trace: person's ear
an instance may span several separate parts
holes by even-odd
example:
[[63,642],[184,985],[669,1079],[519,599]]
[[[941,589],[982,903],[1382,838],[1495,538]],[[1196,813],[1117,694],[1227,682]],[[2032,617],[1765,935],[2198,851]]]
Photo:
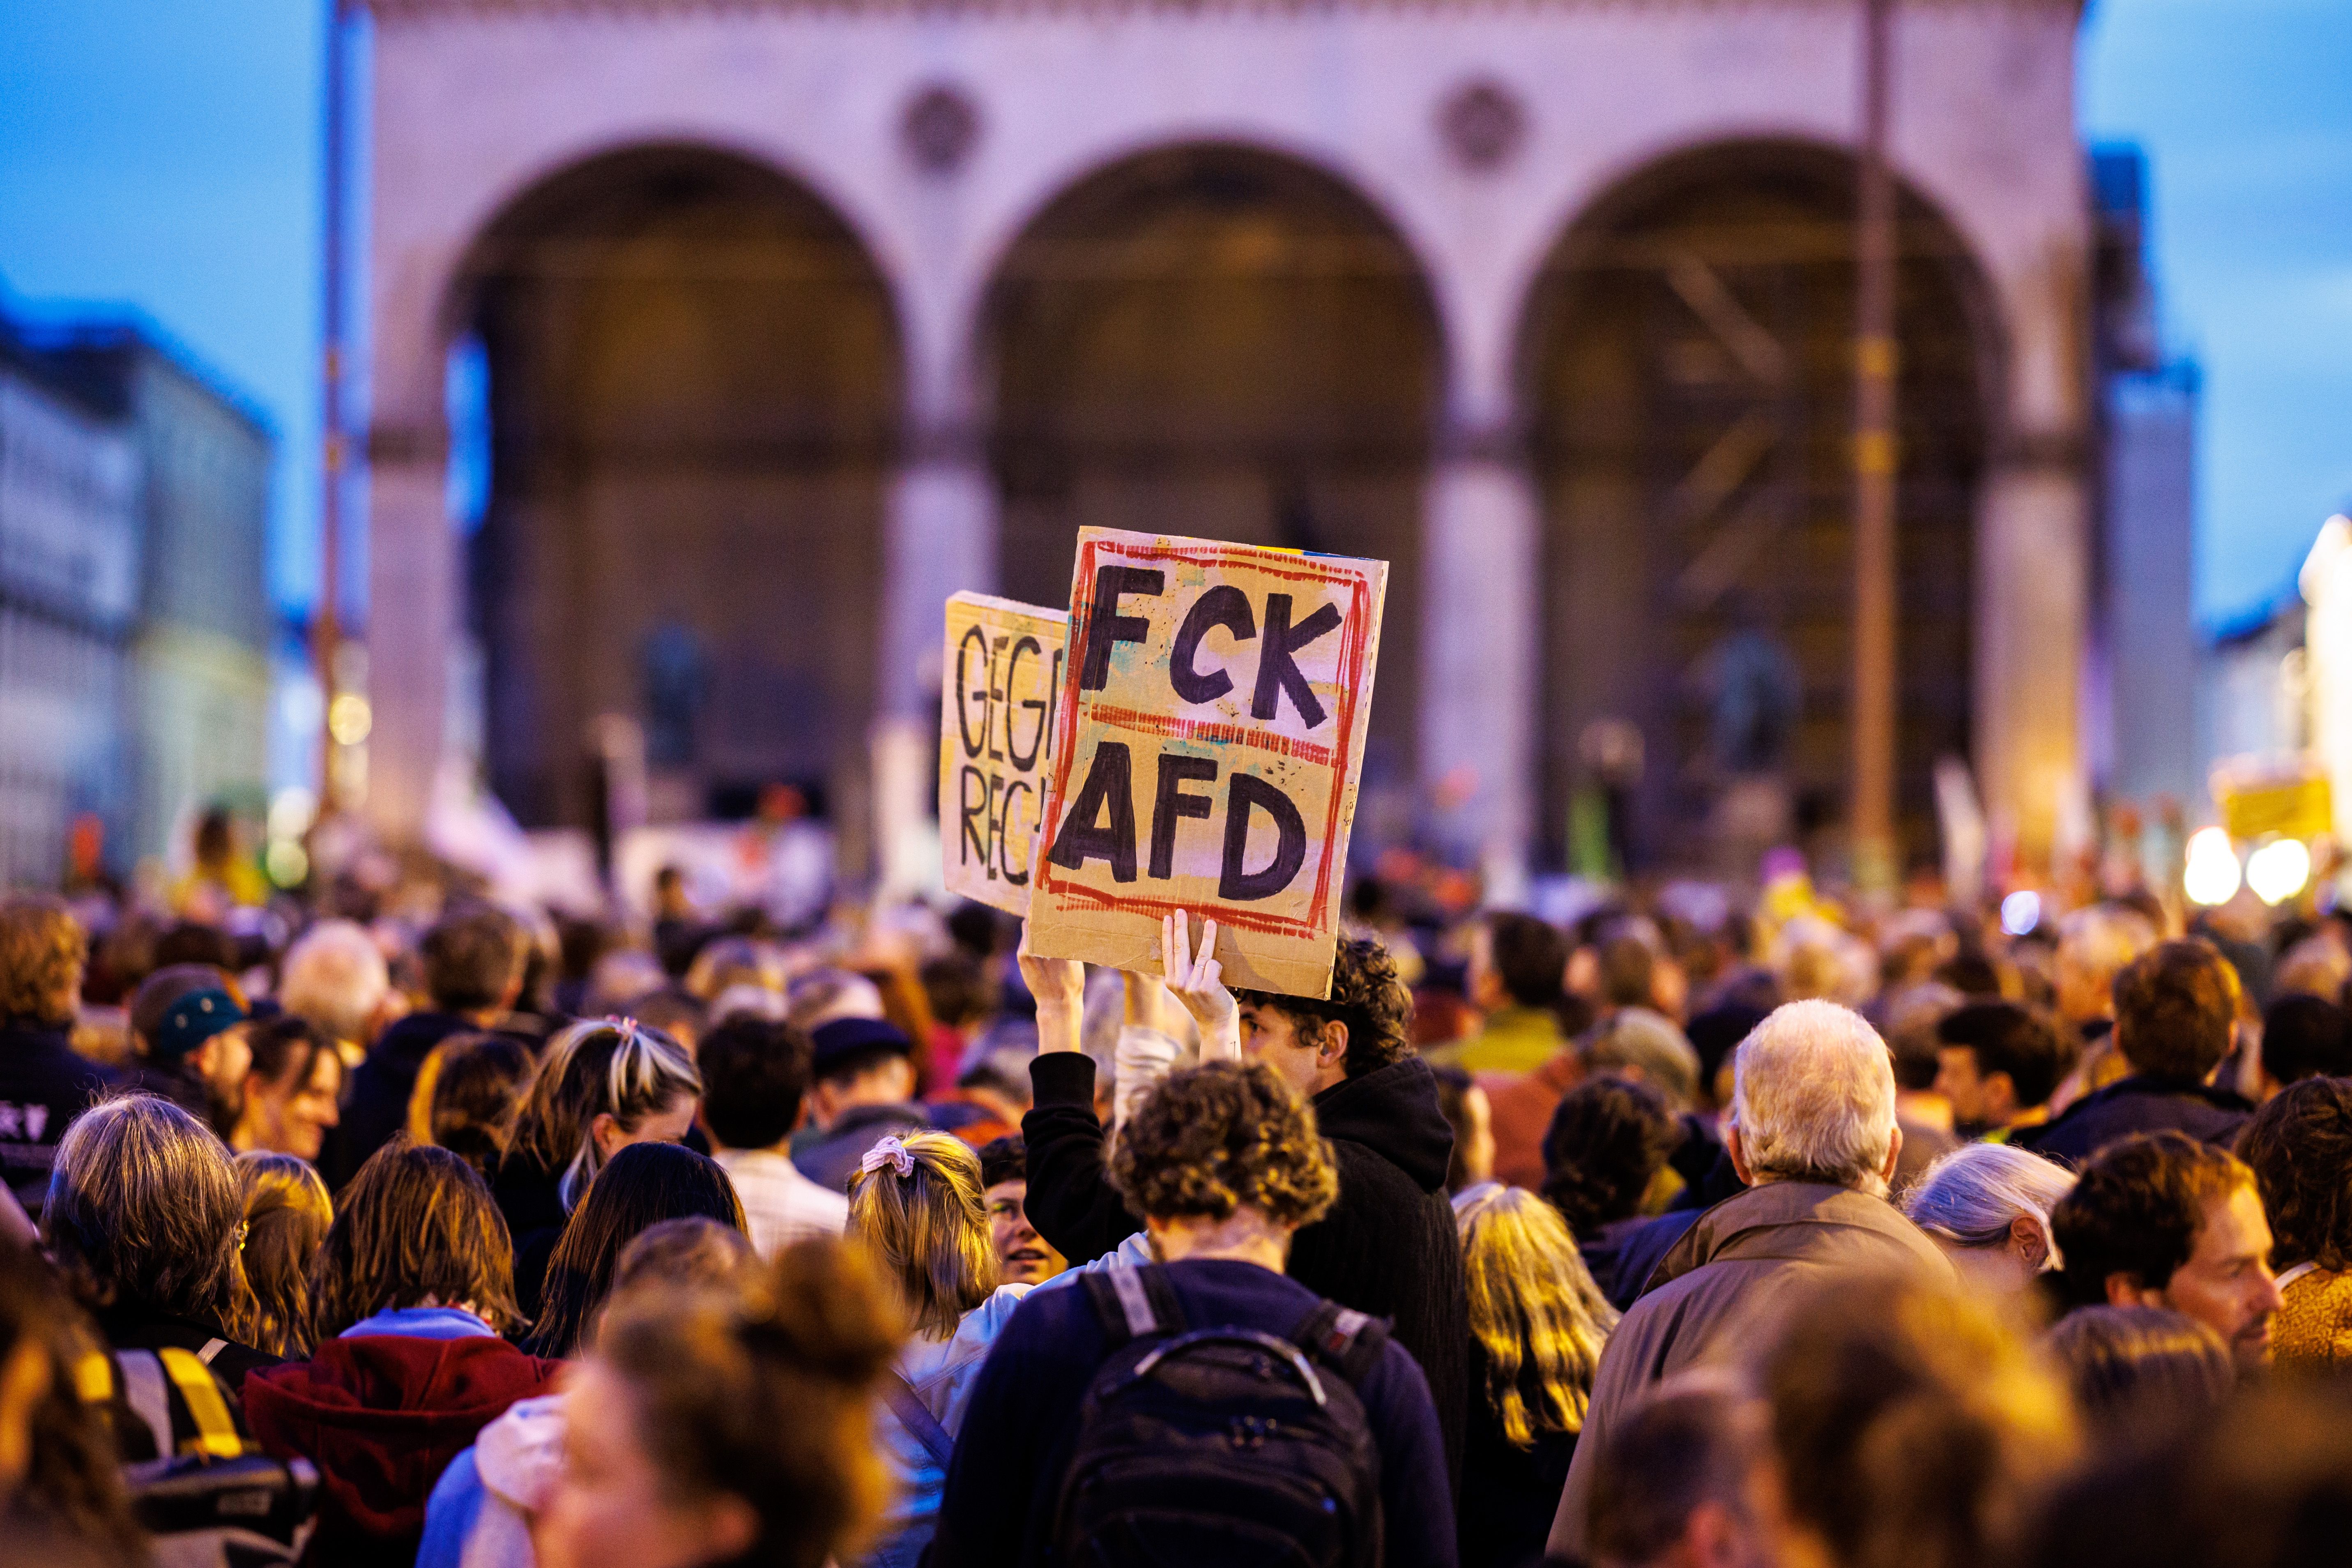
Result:
[[1755,1183],[1744,1149],[1739,1129],[1735,1123],[1723,1128],[1724,1143],[1738,1177],[1743,1185],[1753,1186]]
[[596,1114],[590,1125],[590,1133],[601,1159],[608,1161],[621,1145],[620,1140],[626,1135],[617,1118],[607,1112]]
[[1349,1041],[1349,1026],[1344,1022],[1333,1020],[1325,1022],[1318,1045],[1317,1062],[1318,1067],[1327,1068],[1345,1064]]
[[1903,1143],[1903,1135],[1899,1126],[1890,1130],[1889,1146],[1880,1173],[1882,1180],[1891,1189],[1899,1163]]
[[2040,1223],[2031,1215],[2019,1215],[2013,1218],[2010,1229],[2010,1246],[2029,1272],[2039,1272],[2048,1264],[2050,1254],[2048,1239]]
[[2005,1119],[2020,1109],[2013,1078],[2004,1071],[1997,1071],[1982,1078],[1979,1087],[1999,1119]]

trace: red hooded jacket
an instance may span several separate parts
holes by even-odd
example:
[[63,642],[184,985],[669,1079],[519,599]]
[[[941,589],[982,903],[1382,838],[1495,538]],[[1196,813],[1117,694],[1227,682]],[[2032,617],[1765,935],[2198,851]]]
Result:
[[244,1394],[250,1433],[268,1455],[310,1458],[322,1478],[319,1523],[305,1561],[329,1568],[381,1563],[410,1568],[419,1546],[429,1494],[452,1458],[474,1442],[479,1429],[518,1400],[550,1393],[562,1363],[530,1356],[497,1338],[440,1339],[369,1334],[328,1341],[310,1361],[256,1371],[247,1378]]

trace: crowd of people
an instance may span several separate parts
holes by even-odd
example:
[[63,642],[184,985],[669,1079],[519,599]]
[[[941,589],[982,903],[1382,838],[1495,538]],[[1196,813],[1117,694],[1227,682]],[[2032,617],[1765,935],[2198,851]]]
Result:
[[22,894],[0,911],[0,1563],[286,1563],[459,1568],[1172,1563],[1795,1568],[2336,1563],[2352,1545],[2352,918],[2186,911],[2142,891],[2090,900],[2023,931],[1932,899],[1867,913],[1780,889],[1745,911],[1670,889],[1624,893],[1565,923],[1506,910],[1438,916],[1360,887],[1322,998],[1228,987],[1215,924],[1171,916],[1151,975],[1033,955],[1017,922],[983,909],[847,910],[801,931],[690,908],[672,879],[648,929],[499,906],[452,881],[392,903],[348,896],[182,915]]

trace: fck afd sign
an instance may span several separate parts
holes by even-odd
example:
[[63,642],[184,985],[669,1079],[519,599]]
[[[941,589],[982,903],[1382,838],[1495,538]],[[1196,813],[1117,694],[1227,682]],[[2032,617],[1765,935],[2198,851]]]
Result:
[[1089,528],[1080,532],[1065,665],[1045,778],[1043,846],[1032,873],[1030,943],[1035,952],[1158,973],[1162,915],[1177,909],[1218,921],[1218,954],[1228,985],[1318,997],[1328,994],[1340,892],[1372,691],[1387,570],[1385,563]]

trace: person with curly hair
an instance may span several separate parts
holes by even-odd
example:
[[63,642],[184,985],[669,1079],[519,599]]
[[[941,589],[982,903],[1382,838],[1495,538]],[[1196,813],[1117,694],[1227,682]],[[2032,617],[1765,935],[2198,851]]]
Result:
[[[1295,1237],[1329,1212],[1345,1181],[1308,1106],[1267,1063],[1215,1060],[1171,1073],[1123,1128],[1108,1172],[1117,1190],[1141,1216],[1159,1263],[1153,1269],[1190,1324],[1241,1329],[1288,1339],[1325,1303],[1286,1269]],[[1033,1291],[1005,1327],[973,1390],[946,1492],[929,1562],[936,1568],[965,1563],[1039,1564],[1054,1554],[1057,1509],[1088,1386],[1113,1348],[1087,1290],[1055,1282]],[[1377,1447],[1386,1565],[1454,1563],[1454,1516],[1437,1418],[1422,1370],[1396,1341],[1389,1341],[1356,1385]]]
[[2352,1079],[2313,1076],[2293,1083],[2263,1105],[2240,1138],[2237,1156],[2252,1169],[2271,1229],[2280,1304],[2273,1324],[2273,1355],[2279,1367],[2336,1372],[2352,1369],[2352,1193],[2346,1184],[2352,1169]]
[[1672,1108],[1659,1089],[1641,1080],[1611,1076],[1588,1079],[1562,1099],[1543,1140],[1545,1176],[1540,1194],[1557,1210],[1574,1237],[1581,1259],[1604,1294],[1621,1309],[1638,1294],[1653,1265],[1698,1216],[1696,1206],[1664,1215],[1644,1213],[1645,1200],[1685,1135]]
[[[1205,922],[1196,953],[1182,917],[1171,917],[1163,931],[1162,973],[1201,1030],[1202,1061],[1238,1057],[1265,1065],[1309,1104],[1321,1135],[1330,1141],[1339,1180],[1339,1195],[1327,1215],[1302,1226],[1287,1258],[1290,1276],[1312,1292],[1393,1324],[1393,1332],[1426,1374],[1444,1430],[1449,1473],[1458,1473],[1468,1394],[1466,1305],[1460,1249],[1446,1184],[1454,1142],[1430,1065],[1411,1047],[1411,999],[1391,956],[1377,941],[1340,939],[1326,998],[1228,990],[1223,983],[1213,921]],[[1106,1131],[1094,1108],[1096,1063],[1078,1048],[1083,964],[1030,955],[1024,944],[1022,972],[1038,1003],[1040,1052],[1030,1067],[1035,1099],[1023,1123],[1029,1160],[1028,1216],[1040,1234],[1076,1266],[1112,1252],[1139,1226],[1106,1171]]]

